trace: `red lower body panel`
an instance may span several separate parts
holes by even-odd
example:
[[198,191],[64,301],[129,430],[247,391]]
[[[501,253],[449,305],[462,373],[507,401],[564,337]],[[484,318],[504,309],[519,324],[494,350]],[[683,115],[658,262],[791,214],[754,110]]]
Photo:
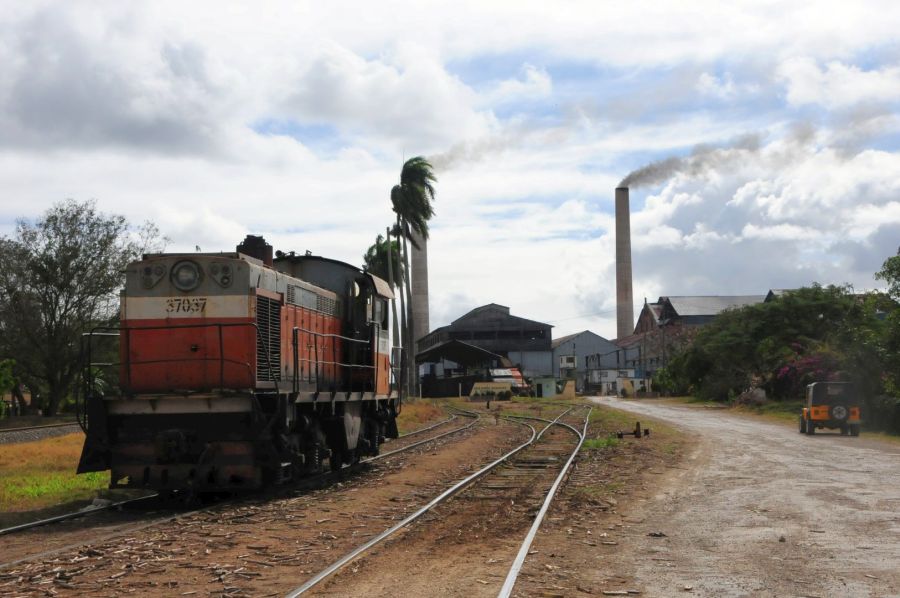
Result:
[[185,390],[197,391],[223,388],[246,389],[255,387],[256,371],[256,330],[251,319],[245,318],[213,319],[209,318],[178,319],[166,320],[123,320],[120,341],[121,362],[121,385],[129,393],[164,393]]

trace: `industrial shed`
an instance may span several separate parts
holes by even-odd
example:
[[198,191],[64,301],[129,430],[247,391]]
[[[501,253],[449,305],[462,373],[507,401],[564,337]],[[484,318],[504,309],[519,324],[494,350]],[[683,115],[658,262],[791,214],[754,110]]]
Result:
[[[474,309],[447,325],[436,329],[418,341],[417,363],[434,363],[435,353],[430,350],[452,341],[459,341],[482,349],[505,358],[510,366],[520,366],[525,376],[549,375],[553,373],[551,338],[552,325],[512,315],[509,307],[492,303]],[[437,375],[441,374],[438,368],[430,368]]]

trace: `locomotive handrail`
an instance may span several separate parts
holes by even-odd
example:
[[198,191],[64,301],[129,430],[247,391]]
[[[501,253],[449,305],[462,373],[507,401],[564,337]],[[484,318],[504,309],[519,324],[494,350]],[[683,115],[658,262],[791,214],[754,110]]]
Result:
[[[350,369],[371,369],[377,371],[377,365],[344,363],[336,360],[336,343],[331,343],[332,357],[331,361],[320,360],[318,338],[326,338],[339,339],[360,344],[370,344],[370,340],[357,339],[333,333],[325,333],[312,330],[299,326],[293,326],[292,331],[292,345],[294,357],[293,380],[293,392],[299,392],[299,382],[302,375],[300,368],[300,363],[315,364],[315,372],[316,396],[320,391],[320,381],[319,368],[320,364],[344,367]],[[314,359],[299,357],[299,336],[301,332],[313,337],[314,341],[311,345],[314,350]],[[312,367],[308,371],[307,382],[311,383]]]
[[[356,368],[373,369],[377,366],[372,365],[362,364],[351,364],[335,361],[319,361],[319,363],[326,365],[337,365],[352,368]],[[302,362],[314,363],[316,360],[305,358],[299,358],[295,361]]]
[[291,330],[304,332],[312,335],[320,337],[339,338],[345,340],[362,344],[366,344],[371,341],[366,340],[356,339],[332,333],[321,333],[301,327],[292,327],[294,328]]

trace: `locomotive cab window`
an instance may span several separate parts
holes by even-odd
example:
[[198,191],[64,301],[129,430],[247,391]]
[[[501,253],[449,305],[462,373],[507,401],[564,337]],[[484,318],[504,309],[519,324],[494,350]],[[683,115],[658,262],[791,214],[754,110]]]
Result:
[[386,302],[379,298],[373,298],[373,312],[371,320],[372,323],[379,325],[382,330],[386,330],[388,326],[387,315]]
[[380,318],[381,326],[381,330],[388,330],[388,305],[386,300],[379,299],[378,303],[381,307],[381,311],[382,313]]

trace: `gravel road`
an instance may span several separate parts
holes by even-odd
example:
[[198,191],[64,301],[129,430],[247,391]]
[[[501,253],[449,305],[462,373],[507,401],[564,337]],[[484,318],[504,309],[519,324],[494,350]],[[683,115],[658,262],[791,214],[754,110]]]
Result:
[[[594,402],[669,422],[695,435],[697,447],[685,461],[685,468],[660,477],[656,495],[621,510],[627,518],[629,539],[606,566],[630,573],[648,596],[870,596],[900,596],[900,446],[868,439],[821,433],[812,436],[800,435],[796,429],[718,410],[705,410],[650,401],[627,401],[602,397]],[[647,535],[662,531],[663,538]]]

